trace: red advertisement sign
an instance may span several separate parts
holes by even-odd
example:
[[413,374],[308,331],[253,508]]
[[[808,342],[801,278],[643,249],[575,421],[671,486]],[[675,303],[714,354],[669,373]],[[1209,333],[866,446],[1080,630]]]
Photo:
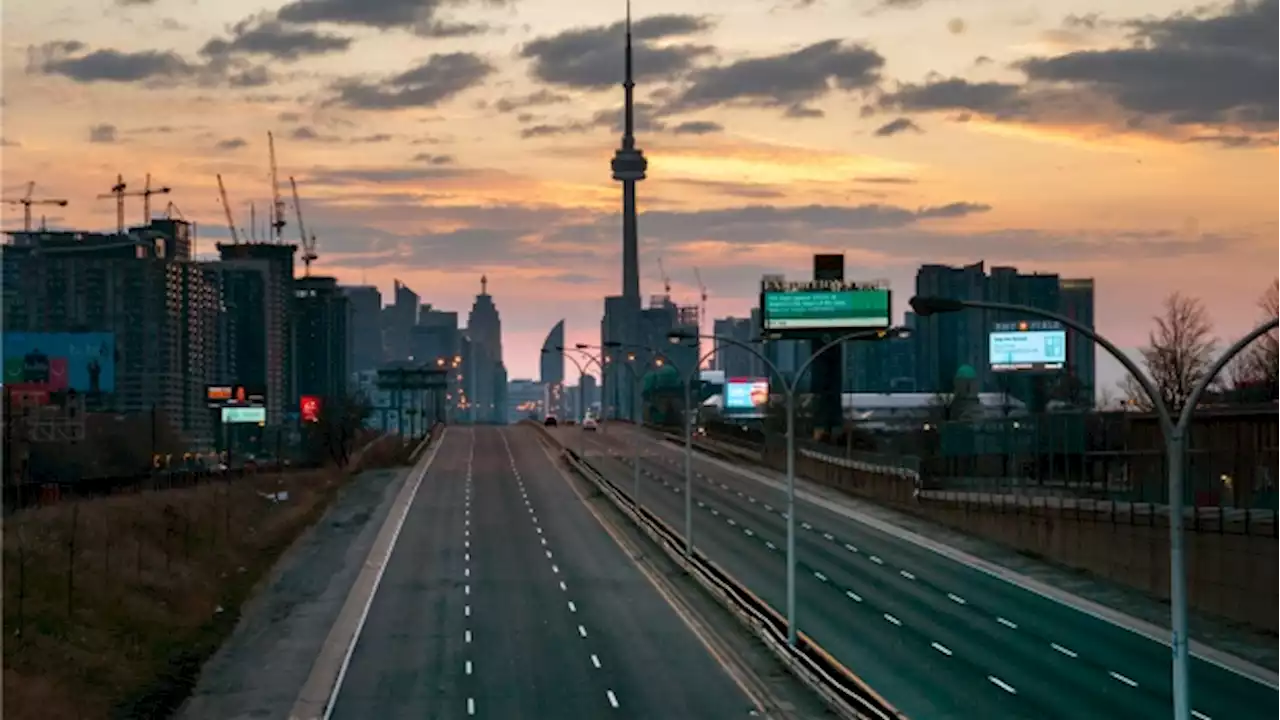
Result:
[[304,422],[318,422],[320,418],[321,404],[321,397],[310,395],[304,395],[300,397],[299,408],[301,420]]

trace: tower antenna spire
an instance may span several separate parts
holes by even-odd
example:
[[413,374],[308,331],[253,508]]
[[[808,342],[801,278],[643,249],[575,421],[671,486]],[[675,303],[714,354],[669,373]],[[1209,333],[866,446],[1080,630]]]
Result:
[[627,0],[625,27],[626,31],[625,48],[625,70],[624,87],[625,95],[623,148],[629,150],[635,148],[634,129],[634,90],[633,67],[633,52],[631,22],[631,1]]

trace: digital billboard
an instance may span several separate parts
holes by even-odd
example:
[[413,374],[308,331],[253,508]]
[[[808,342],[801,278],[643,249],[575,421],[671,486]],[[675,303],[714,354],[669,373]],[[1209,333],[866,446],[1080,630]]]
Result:
[[300,418],[302,422],[313,423],[319,422],[321,412],[322,402],[320,397],[312,395],[302,395],[299,400]]
[[264,407],[241,406],[225,406],[221,408],[221,421],[225,424],[244,424],[251,423],[258,424],[265,423],[266,417],[266,411]]
[[724,408],[731,411],[752,410],[762,410],[768,405],[769,397],[769,381],[764,378],[735,378],[726,379],[724,386]]
[[5,332],[3,338],[4,384],[12,389],[51,392],[73,390],[86,393],[113,392],[115,388],[116,352],[114,333],[94,332],[76,333]]
[[265,392],[261,389],[239,384],[206,385],[206,397],[207,405],[212,408],[218,408],[226,406],[265,406]]
[[890,327],[890,292],[886,289],[874,288],[784,291],[765,289],[762,294],[762,325],[765,332],[790,331],[884,329]]
[[992,371],[1045,371],[1062,369],[1065,365],[1067,357],[1066,331],[1062,329],[1025,329],[1021,330],[995,330],[989,334],[989,360]]

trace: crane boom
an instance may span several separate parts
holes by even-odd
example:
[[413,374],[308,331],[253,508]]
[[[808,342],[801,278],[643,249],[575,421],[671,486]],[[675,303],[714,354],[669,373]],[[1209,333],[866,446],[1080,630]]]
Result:
[[283,217],[285,206],[281,197],[278,179],[278,172],[273,133],[268,131],[273,207],[271,226],[275,232],[276,242],[282,242],[282,231],[286,224]]
[[657,261],[661,277],[663,281],[665,294],[669,297],[671,293],[671,284],[670,279],[666,271],[661,257],[657,257]]
[[303,248],[302,259],[304,263],[304,274],[309,278],[311,262],[319,258],[316,252],[316,238],[314,234],[308,236],[305,229],[298,191],[294,177],[290,176],[290,181],[298,226]]
[[42,198],[38,199],[33,198],[35,184],[34,180],[27,183],[27,192],[20,198],[4,200],[5,204],[18,205],[22,205],[24,209],[24,231],[31,231],[31,221],[32,217],[31,208],[34,205],[55,205],[60,207],[64,207],[68,205],[69,201],[65,199]]
[[217,179],[220,195],[226,218],[228,227],[233,244],[239,244],[240,240],[235,226],[231,208],[227,196],[222,177],[218,173]]
[[694,266],[693,270],[700,292],[700,297],[701,301],[699,315],[699,321],[700,325],[706,319],[708,293],[705,285],[700,275],[698,268]]

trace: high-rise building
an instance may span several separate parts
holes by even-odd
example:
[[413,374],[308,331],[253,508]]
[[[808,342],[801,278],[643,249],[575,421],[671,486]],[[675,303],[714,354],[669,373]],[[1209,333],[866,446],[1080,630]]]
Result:
[[[1091,401],[1096,396],[1096,347],[1090,339],[1073,330],[1067,332],[1067,370],[1079,385],[1079,393],[1082,399]],[[1095,328],[1095,296],[1093,279],[1064,279],[1060,279],[1060,304],[1059,313],[1081,323],[1090,328]]]
[[457,312],[438,310],[429,305],[423,305],[418,317],[418,322],[411,333],[411,354],[415,362],[435,363],[439,365],[449,365],[458,354],[459,321]]
[[[724,372],[726,377],[767,377],[769,374],[763,362],[751,352],[734,344],[716,340],[712,368]],[[730,338],[754,348],[758,351],[761,347],[759,322],[757,309],[750,318],[739,318],[731,317],[714,320],[713,334],[718,337]]]
[[348,366],[351,373],[374,370],[385,361],[382,331],[382,297],[376,286],[350,286],[344,288],[348,301],[350,311],[348,340],[349,352]]
[[471,355],[469,359],[464,358],[464,364],[468,365],[471,382],[469,396],[475,411],[472,417],[477,422],[505,422],[506,410],[503,398],[506,393],[506,372],[503,364],[500,315],[492,298],[487,291],[487,276],[481,276],[481,292],[477,295],[469,315],[467,333],[471,341]]
[[545,402],[547,413],[559,415],[564,413],[563,398],[565,374],[565,362],[562,349],[565,341],[565,322],[562,318],[547,335],[541,348],[539,360],[540,375],[539,380],[547,395]]
[[393,303],[382,310],[383,345],[386,354],[385,362],[407,362],[412,355],[411,348],[411,339],[413,328],[417,325],[420,306],[420,296],[399,280],[395,279],[393,285]]
[[351,374],[347,367],[349,306],[347,297],[333,277],[308,276],[295,280],[294,322],[294,341],[297,395],[316,395],[330,403],[344,399],[351,381]]
[[222,336],[223,298],[222,275],[211,265],[187,261],[174,263],[179,273],[182,307],[178,329],[182,351],[182,411],[177,428],[196,447],[213,447],[216,439],[214,419],[208,408],[206,386],[221,382],[222,360],[221,344]]
[[[297,396],[293,374],[292,326],[295,244],[259,243],[217,244],[222,268],[257,269],[262,272],[264,281],[263,308],[265,315],[265,385],[267,424],[274,425],[282,423],[287,408],[296,408]],[[245,362],[240,363],[243,371]]]

